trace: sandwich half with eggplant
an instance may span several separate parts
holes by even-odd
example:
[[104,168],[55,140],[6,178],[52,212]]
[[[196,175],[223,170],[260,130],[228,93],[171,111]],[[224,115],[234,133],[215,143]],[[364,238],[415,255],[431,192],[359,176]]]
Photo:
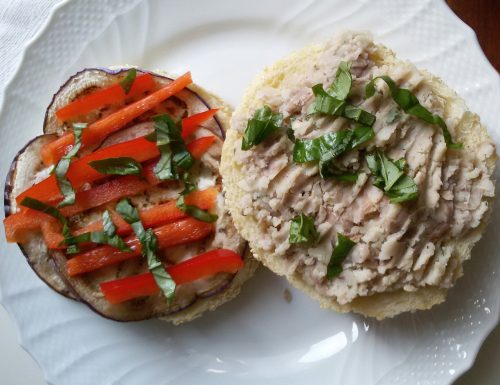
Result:
[[241,286],[255,271],[258,263],[249,256],[245,240],[237,233],[225,204],[219,171],[221,151],[232,110],[221,99],[193,84],[190,73],[175,77],[134,68],[107,69],[94,68],[83,70],[70,78],[55,95],[46,112],[42,134],[29,142],[14,159],[5,186],[5,229],[7,241],[18,243],[28,262],[39,277],[60,294],[82,302],[105,317],[120,321],[133,321],[161,317],[176,324],[191,320],[233,298],[239,293]]

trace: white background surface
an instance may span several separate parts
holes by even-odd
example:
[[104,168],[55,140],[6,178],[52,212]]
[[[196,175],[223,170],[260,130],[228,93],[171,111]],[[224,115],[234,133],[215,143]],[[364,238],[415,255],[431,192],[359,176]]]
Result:
[[[58,2],[53,0],[25,1],[18,1],[10,2],[6,0],[0,0],[0,93],[2,92],[6,82],[11,76],[18,63],[19,56],[25,43],[42,25],[52,5]],[[31,358],[17,344],[16,330],[12,321],[2,308],[0,314],[0,384],[13,385],[34,385],[45,384],[40,370]],[[460,385],[472,384],[483,385],[500,384],[500,367],[497,362],[500,355],[500,330],[498,326],[492,337],[487,342],[481,352],[478,361],[472,370],[456,383]]]

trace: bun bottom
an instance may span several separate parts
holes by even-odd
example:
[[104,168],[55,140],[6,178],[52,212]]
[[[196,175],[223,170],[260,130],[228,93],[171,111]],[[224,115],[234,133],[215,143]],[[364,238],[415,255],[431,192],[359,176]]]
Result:
[[[319,302],[321,307],[335,310],[339,312],[354,312],[381,320],[405,312],[428,309],[445,301],[448,290],[435,286],[425,286],[411,292],[400,290],[355,298],[352,302],[345,304],[338,303],[335,298],[320,294],[304,281],[298,273],[290,275],[287,271],[287,262],[278,256],[272,255],[256,246],[261,233],[258,222],[250,215],[242,216],[239,204],[245,192],[237,184],[245,177],[245,172],[233,159],[234,149],[241,144],[242,133],[230,128],[224,143],[221,164],[221,171],[226,198],[226,204],[230,211],[237,230],[248,241],[255,258],[275,273],[286,277],[291,284]],[[249,86],[236,113],[241,116],[247,116],[264,102],[259,91],[265,86],[278,88],[285,76],[299,76],[303,68],[309,68],[320,59],[326,45],[314,44],[300,50],[264,69]],[[427,83],[434,92],[446,101],[446,116],[461,117],[455,131],[456,140],[464,144],[464,151],[474,151],[486,140],[491,140],[485,128],[481,123],[478,116],[468,111],[463,100],[440,79],[425,71],[421,71]],[[459,239],[444,243],[444,246],[452,246],[452,257],[457,264],[452,276],[454,281],[462,275],[462,263],[470,258],[472,246],[481,238],[491,213],[494,200],[489,198],[489,208],[480,225]],[[400,63],[391,50],[378,44],[373,59],[378,64],[394,66]],[[488,170],[493,173],[496,161],[496,153],[486,160]]]

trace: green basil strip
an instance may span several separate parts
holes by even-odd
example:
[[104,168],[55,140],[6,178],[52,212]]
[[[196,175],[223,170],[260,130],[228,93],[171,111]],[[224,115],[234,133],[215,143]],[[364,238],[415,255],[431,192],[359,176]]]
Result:
[[337,69],[335,78],[333,82],[327,91],[329,95],[339,100],[345,100],[349,94],[352,84],[352,77],[350,72],[351,64],[350,62],[341,62]]
[[293,161],[296,163],[304,163],[312,161],[318,161],[328,156],[331,157],[337,157],[342,154],[351,149],[351,144],[353,136],[352,130],[342,130],[337,132],[329,133],[313,139],[296,140],[293,150]]
[[181,136],[181,131],[177,124],[167,114],[152,117],[155,124],[155,133],[147,138],[156,142],[157,146],[161,154],[160,159],[154,169],[155,176],[161,180],[178,180],[180,176],[179,169],[184,170],[190,169],[194,163],[194,159],[191,154],[187,151],[185,144]]
[[356,243],[347,237],[342,234],[337,233],[337,243],[332,252],[330,260],[327,267],[327,278],[332,279],[340,275],[343,270],[342,265],[347,256]]
[[128,94],[136,78],[137,72],[136,68],[132,68],[127,71],[126,77],[125,75],[124,79],[120,82],[120,85],[126,94]]
[[129,157],[119,157],[117,158],[110,158],[99,160],[89,162],[88,164],[97,171],[102,174],[109,175],[140,175],[142,171],[142,165],[134,159]]
[[344,100],[337,99],[326,92],[323,88],[323,84],[318,84],[312,87],[313,93],[315,96],[315,101],[311,110],[312,113],[319,113],[334,116],[341,116],[367,126],[372,126],[377,118],[372,114],[358,107],[349,104]]
[[384,153],[377,151],[376,153],[366,155],[366,161],[369,169],[374,177],[374,185],[384,191],[388,196],[391,203],[400,203],[416,199],[418,196],[418,188],[413,179],[404,173],[406,165],[405,159],[401,159],[394,161],[387,157]]
[[455,149],[462,148],[462,144],[453,142],[450,134],[444,121],[440,116],[432,114],[424,107],[420,104],[416,96],[412,94],[410,90],[401,88],[399,88],[393,80],[388,76],[381,76],[373,78],[366,86],[365,91],[366,98],[372,97],[375,92],[375,82],[379,79],[383,79],[388,86],[393,99],[403,111],[428,123],[437,125],[442,129],[442,133],[447,147]]
[[[73,237],[69,228],[68,221],[61,213],[58,209],[43,202],[33,198],[29,197],[25,197],[20,203],[20,205],[34,210],[42,212],[51,216],[55,218],[61,222],[63,226],[62,233],[65,239],[71,238]],[[74,245],[65,252],[70,253],[68,254],[79,252],[78,246]]]
[[142,246],[142,254],[146,259],[149,270],[153,276],[156,283],[163,293],[169,302],[173,299],[175,292],[176,284],[159,259],[157,255],[158,249],[158,241],[152,229],[145,230],[141,221],[138,211],[127,199],[123,199],[117,204],[116,209],[119,214],[131,225]]
[[181,195],[176,202],[177,207],[188,215],[200,221],[204,222],[211,223],[215,222],[218,218],[217,214],[212,214],[193,205],[185,205],[184,195]]
[[51,216],[59,220],[63,224],[67,222],[67,220],[61,213],[58,209],[43,202],[33,198],[29,197],[25,197],[20,203],[20,205],[34,210],[42,212]]
[[318,233],[314,224],[314,220],[305,214],[301,213],[292,219],[290,228],[289,241],[290,244],[312,244],[316,243],[319,238],[319,233]]
[[375,115],[372,114],[360,108],[350,105],[346,105],[343,114],[344,117],[352,120],[362,125],[372,127],[376,119]]
[[353,135],[352,140],[350,144],[351,149],[355,149],[358,148],[367,142],[374,138],[375,134],[372,128],[371,127],[363,126],[358,126],[352,130]]
[[176,206],[182,211],[188,215],[196,219],[204,222],[211,223],[215,222],[218,218],[217,214],[212,214],[193,205],[185,205],[185,196],[191,192],[196,190],[196,185],[190,181],[190,176],[187,172],[183,175],[184,189],[176,202]]
[[311,88],[315,97],[315,101],[310,111],[312,113],[320,113],[335,116],[341,116],[354,121],[362,125],[371,127],[374,124],[376,116],[358,107],[348,104],[346,101],[352,86],[352,77],[350,73],[351,62],[341,62],[338,67],[335,78],[330,87],[325,91],[322,84],[317,84]]
[[63,200],[58,205],[58,207],[62,207],[74,204],[75,200],[75,192],[70,182],[67,178],[66,175],[72,160],[77,154],[81,146],[81,137],[83,129],[87,127],[87,123],[73,123],[74,144],[70,151],[62,157],[55,167],[54,171],[59,188],[63,196]]
[[259,144],[277,130],[283,126],[283,115],[280,113],[274,113],[269,106],[266,105],[256,110],[252,118],[248,120],[242,141],[242,150],[248,150],[254,146]]
[[109,211],[105,210],[102,215],[104,231],[89,232],[78,235],[65,238],[59,245],[77,245],[81,243],[88,242],[99,244],[112,246],[122,251],[131,251],[130,247],[126,244],[122,238],[116,234],[116,227],[112,221]]
[[356,183],[358,178],[358,173],[350,173],[341,169],[337,167],[333,161],[324,161],[326,162],[319,161],[319,169],[321,178],[326,179],[333,179],[345,182],[352,183]]
[[320,176],[325,179],[331,178],[352,183],[357,181],[357,174],[345,172],[339,169],[335,164],[335,159],[341,155],[364,144],[373,138],[375,134],[372,128],[363,126],[359,126],[352,130],[343,130],[333,133],[329,133],[314,139],[300,140],[295,141],[293,152],[293,161],[296,163],[304,163],[314,161],[318,161]]
[[313,112],[321,113],[327,115],[338,116],[342,116],[346,105],[346,101],[338,99],[332,96],[325,91],[322,84],[316,84],[312,89],[315,99],[313,106]]
[[404,173],[403,171],[399,169],[397,165],[381,152],[376,152],[380,162],[380,173],[384,181],[384,190],[385,192],[389,191],[392,187],[399,179]]

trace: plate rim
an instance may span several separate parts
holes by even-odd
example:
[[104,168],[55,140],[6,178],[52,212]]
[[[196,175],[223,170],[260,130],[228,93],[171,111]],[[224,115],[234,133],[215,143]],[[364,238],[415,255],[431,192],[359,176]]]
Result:
[[[53,26],[53,22],[59,13],[64,12],[65,8],[77,0],[62,0],[53,6],[44,22],[36,33],[26,43],[22,49],[18,63],[11,76],[6,82],[2,94],[3,98],[0,107],[0,116],[1,116],[7,103],[5,96],[10,93],[14,83],[18,80],[28,52],[32,50],[36,45],[49,31]],[[490,325],[486,326],[484,334],[477,339],[476,345],[469,348],[467,358],[462,361],[463,365],[457,369],[452,378],[450,378],[452,382],[458,380],[461,376],[472,368],[476,361],[478,354],[484,343],[490,336],[495,328],[500,324],[500,306],[498,306],[494,312],[489,317],[492,321]],[[449,19],[469,36],[474,44],[474,48],[477,52],[482,61],[481,65],[486,65],[491,73],[498,73],[483,51],[479,42],[476,32],[455,13],[444,0],[430,0],[438,4],[443,12]],[[41,370],[44,379],[48,384],[52,384],[48,377],[49,371],[41,365],[38,359],[30,350],[29,345],[24,339],[19,325],[18,318],[11,310],[3,295],[1,285],[0,288],[0,304],[6,311],[13,322],[14,327],[16,331],[16,338],[19,345],[33,360]],[[132,8],[147,0],[132,0]],[[113,22],[116,18],[122,14],[121,12],[114,13],[108,24]],[[393,369],[405,364],[406,359],[400,364],[395,366]],[[98,4],[106,4],[107,2],[99,0]],[[127,8],[123,13],[130,12]],[[384,379],[382,377],[377,384]],[[102,30],[107,29],[105,25]],[[88,40],[86,44],[91,43]]]

